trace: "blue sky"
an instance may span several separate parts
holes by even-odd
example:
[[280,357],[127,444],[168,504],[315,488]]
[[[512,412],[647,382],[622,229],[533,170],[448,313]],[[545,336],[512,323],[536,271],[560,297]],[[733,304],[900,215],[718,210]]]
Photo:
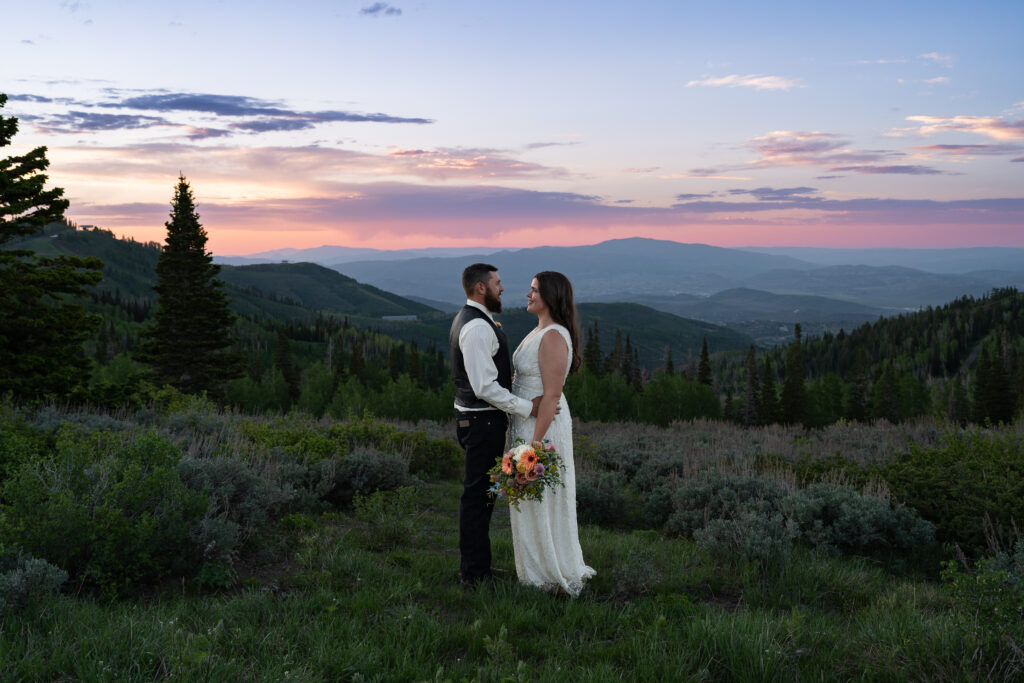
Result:
[[189,178],[216,254],[329,244],[379,247],[578,244],[635,235],[725,245],[924,246],[1024,245],[1024,2],[755,3],[639,2],[628,3],[448,2],[136,2],[43,0],[5,8],[6,73],[0,73],[0,90],[11,96],[4,113],[22,119],[14,149],[48,145],[52,178],[72,200],[69,218],[143,239],[160,239],[177,173]]

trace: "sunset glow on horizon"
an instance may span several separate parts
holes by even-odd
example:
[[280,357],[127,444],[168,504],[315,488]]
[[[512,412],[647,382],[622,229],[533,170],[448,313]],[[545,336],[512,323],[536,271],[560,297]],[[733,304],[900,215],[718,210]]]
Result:
[[20,129],[4,156],[47,145],[51,180],[71,200],[68,219],[143,241],[161,241],[178,173],[190,181],[212,252],[223,256],[332,245],[379,248],[571,246],[634,236],[720,246],[909,247],[1024,246],[1024,47],[1019,39],[1024,3],[862,3],[855,7],[799,2],[710,6],[682,2],[514,4],[301,1],[288,8],[269,2],[183,0],[172,7],[55,0],[5,10],[5,42],[19,73],[0,76],[0,91],[10,96],[2,115],[19,117]]

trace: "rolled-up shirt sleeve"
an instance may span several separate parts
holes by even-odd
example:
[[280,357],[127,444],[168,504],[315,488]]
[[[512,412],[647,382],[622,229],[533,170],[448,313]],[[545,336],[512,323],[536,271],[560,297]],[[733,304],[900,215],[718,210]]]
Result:
[[469,381],[475,395],[482,400],[507,413],[515,414],[525,418],[529,416],[533,408],[532,401],[518,397],[498,383],[498,374],[492,357],[498,350],[498,340],[490,326],[482,320],[475,320],[465,324],[459,336],[459,345],[462,352]]

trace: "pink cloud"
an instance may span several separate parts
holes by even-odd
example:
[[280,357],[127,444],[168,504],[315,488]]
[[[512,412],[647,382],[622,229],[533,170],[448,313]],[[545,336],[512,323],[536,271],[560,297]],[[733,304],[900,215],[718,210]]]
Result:
[[702,79],[689,81],[686,87],[726,87],[730,88],[741,87],[746,87],[758,90],[789,90],[799,86],[799,82],[795,80],[777,76],[766,76],[755,74],[743,75],[733,74],[728,76],[718,77],[707,77]]
[[910,131],[924,136],[952,132],[977,134],[999,140],[1024,140],[1024,119],[1019,119],[1015,121],[1008,121],[995,117],[965,116],[942,117],[930,116],[909,116],[906,120],[921,124],[915,129],[909,129]]

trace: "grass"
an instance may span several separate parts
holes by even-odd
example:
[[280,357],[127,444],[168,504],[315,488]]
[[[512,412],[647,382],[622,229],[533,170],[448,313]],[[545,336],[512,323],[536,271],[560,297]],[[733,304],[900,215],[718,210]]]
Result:
[[[766,568],[740,561],[717,563],[699,552],[690,540],[666,539],[653,532],[583,526],[580,538],[587,562],[599,572],[576,601],[518,585],[513,572],[489,585],[467,590],[456,584],[458,484],[424,484],[413,497],[397,494],[358,506],[352,514],[329,514],[291,526],[290,553],[273,565],[240,568],[240,589],[205,595],[189,584],[164,586],[147,597],[131,601],[103,601],[83,596],[60,596],[0,621],[0,680],[96,680],[326,681],[347,680],[479,681],[850,680],[972,680],[987,676],[982,665],[973,661],[976,644],[951,616],[951,605],[935,583],[895,577],[866,560],[828,557],[797,549],[784,565]],[[507,509],[498,507],[491,527],[496,566],[514,567]],[[409,521],[398,527],[386,510]]]

